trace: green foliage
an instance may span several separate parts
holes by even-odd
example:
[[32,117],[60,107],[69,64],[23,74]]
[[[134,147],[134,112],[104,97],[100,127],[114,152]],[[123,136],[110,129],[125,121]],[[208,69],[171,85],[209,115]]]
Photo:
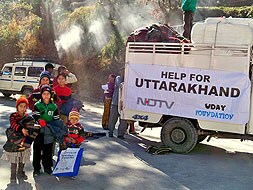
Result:
[[0,13],[1,11],[0,18],[0,23],[1,25],[6,24],[8,24],[11,19],[12,19],[14,15],[19,19],[21,19],[29,14],[32,9],[32,8],[29,4],[23,3],[14,3],[3,1],[1,2],[0,3]]
[[219,7],[225,14],[225,16],[241,17],[242,18],[253,18],[253,6],[249,6],[245,7]]
[[117,37],[115,36],[113,36],[107,44],[101,49],[101,53],[99,56],[101,65],[104,67],[109,66],[112,62],[116,62],[119,64],[123,62],[123,59],[125,57],[121,55],[123,54],[124,56],[125,45],[122,42],[123,40],[121,36],[121,41],[119,44]]
[[[61,59],[68,62],[66,63],[77,63],[71,66],[76,68],[75,73],[82,76],[82,81],[92,81],[93,86],[86,83],[82,83],[82,89],[86,89],[86,93],[90,91],[90,94],[98,93],[98,89],[94,89],[94,86],[100,86],[111,72],[116,73],[120,67],[124,64],[125,48],[125,41],[120,31],[119,9],[121,4],[125,4],[125,1],[116,3],[115,1],[101,1],[94,5],[81,7],[74,9],[73,12],[69,12],[65,9],[53,16],[57,24],[55,27],[57,30],[59,36],[68,32],[72,25],[74,25],[82,29],[83,32],[81,45],[74,52],[72,47],[71,50],[65,52]],[[69,64],[64,63],[69,67]]]
[[77,9],[75,9],[70,15],[69,13],[68,22],[72,23],[70,22],[75,22],[81,25],[83,25],[87,23],[91,22],[92,18],[96,17],[96,12],[97,14],[96,7],[97,6],[88,6],[84,7],[81,7]]
[[199,7],[198,10],[199,12],[204,13],[202,14],[206,16],[204,17],[217,16],[223,16],[228,17],[233,16],[231,17],[248,18],[253,18],[253,6],[246,6],[242,7]]
[[16,3],[1,3],[0,6],[0,10],[1,10],[3,14],[1,14],[0,19],[1,26],[0,27],[0,35],[1,41],[7,42],[10,39],[16,38],[21,40],[23,36],[24,37],[26,32],[30,32],[34,34],[38,33],[40,28],[41,20],[42,19],[32,13],[32,8],[30,5],[23,3],[22,4]]
[[[0,40],[2,48],[7,49],[9,54],[3,54],[10,56],[10,59],[17,55],[21,52],[27,52],[24,48],[28,46],[32,46],[32,45],[38,34],[40,29],[41,20],[42,19],[32,13],[32,8],[29,4],[21,2],[20,3],[16,2],[9,2],[5,1],[0,3],[0,9],[2,13],[0,16]],[[28,40],[27,37],[28,36],[32,37],[34,40]],[[24,47],[24,41],[26,45]]]
[[[100,3],[93,6],[89,6],[77,8],[71,13],[66,16],[68,16],[65,21],[60,23],[59,27],[59,31],[65,32],[64,30],[74,24],[80,26],[85,34],[82,39],[82,48],[81,46],[83,57],[87,58],[95,56],[100,60],[98,67],[113,63],[117,60],[122,60],[118,54],[124,47],[124,45],[121,34],[117,28],[117,24],[118,22],[116,17],[108,12],[101,3]],[[103,37],[110,40],[101,46],[101,42],[99,39]]]

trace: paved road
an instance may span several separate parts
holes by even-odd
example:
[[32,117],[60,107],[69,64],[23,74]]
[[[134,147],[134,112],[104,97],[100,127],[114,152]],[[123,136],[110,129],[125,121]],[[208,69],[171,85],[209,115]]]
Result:
[[[138,136],[127,135],[125,141],[115,138],[104,137],[97,139],[89,139],[85,144],[84,161],[81,165],[78,178],[74,180],[69,178],[58,178],[44,174],[35,179],[32,176],[32,168],[31,164],[27,164],[25,168],[28,174],[29,180],[14,186],[9,185],[9,179],[10,171],[8,162],[0,161],[0,189],[36,189],[40,190],[61,189],[90,189],[94,190],[115,189],[141,189],[155,189],[184,190],[188,189],[197,190],[226,190],[253,189],[253,142],[247,141],[213,139],[209,142],[200,143],[191,153],[184,155],[170,153],[166,155],[151,155],[144,151],[148,145],[155,144],[159,144],[159,139],[160,129],[148,129]],[[86,112],[82,112],[81,122],[87,130],[95,132],[103,132],[100,126],[100,121],[102,109],[102,104],[85,103]],[[7,99],[0,96],[0,157],[2,154],[2,147],[6,138],[4,134],[5,129],[8,125],[8,118],[10,114],[15,111],[15,101],[11,99]],[[137,130],[141,129],[136,126]]]

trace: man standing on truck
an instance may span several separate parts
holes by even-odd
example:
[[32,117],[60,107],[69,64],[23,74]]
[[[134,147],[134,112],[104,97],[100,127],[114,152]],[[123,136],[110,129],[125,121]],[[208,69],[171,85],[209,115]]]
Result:
[[[120,115],[118,111],[118,107],[119,89],[120,85],[124,80],[124,67],[122,67],[119,74],[115,79],[115,83],[114,90],[112,98],[110,113],[109,120],[109,137],[113,137],[113,133],[116,124]],[[127,120],[124,120],[120,119],[118,129],[118,135],[117,137],[121,139],[124,139],[124,135],[127,129]]]
[[183,12],[184,29],[183,36],[186,38],[190,40],[191,40],[191,31],[193,24],[193,17],[196,10],[196,8],[197,0],[182,0],[182,7],[181,5]]

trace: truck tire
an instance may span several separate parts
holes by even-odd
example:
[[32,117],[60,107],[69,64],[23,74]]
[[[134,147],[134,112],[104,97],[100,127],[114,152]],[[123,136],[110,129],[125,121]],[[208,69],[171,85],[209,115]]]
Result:
[[33,89],[32,88],[25,88],[22,90],[22,94],[26,96],[27,98],[31,93],[32,95]]
[[189,153],[195,146],[197,144],[198,138],[197,130],[192,123],[192,122],[187,119],[183,118],[172,118],[168,120],[167,120],[163,126],[161,132],[161,140],[164,145],[170,147],[174,153]]

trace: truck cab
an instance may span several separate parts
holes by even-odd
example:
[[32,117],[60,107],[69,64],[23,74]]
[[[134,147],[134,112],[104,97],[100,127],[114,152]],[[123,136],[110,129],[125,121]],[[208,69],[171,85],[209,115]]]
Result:
[[154,127],[161,127],[161,140],[164,145],[171,147],[172,151],[178,153],[187,153],[191,151],[197,143],[202,141],[207,137],[232,138],[246,140],[253,140],[253,123],[252,118],[253,114],[252,101],[252,62],[253,52],[252,48],[253,42],[253,19],[241,18],[208,18],[203,22],[195,24],[192,30],[191,36],[192,44],[180,43],[167,43],[133,42],[127,43],[125,67],[125,80],[120,92],[120,100],[121,104],[120,108],[121,118],[127,120],[138,121],[140,126],[145,128]]

